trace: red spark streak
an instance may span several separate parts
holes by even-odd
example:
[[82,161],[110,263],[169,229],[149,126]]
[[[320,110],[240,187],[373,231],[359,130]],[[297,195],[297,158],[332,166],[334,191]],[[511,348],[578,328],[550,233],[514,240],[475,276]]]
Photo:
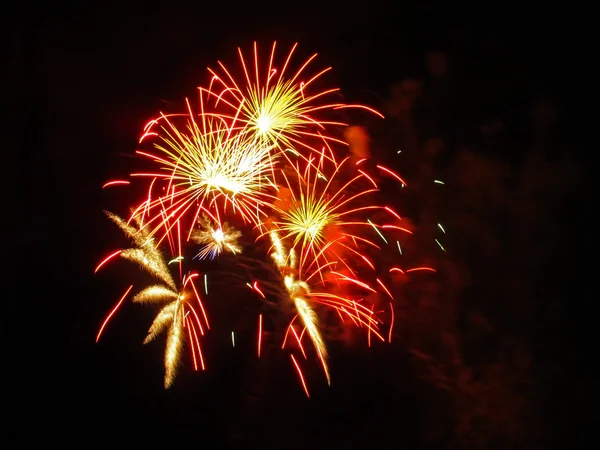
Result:
[[106,183],[102,186],[102,190],[103,189],[110,186],[119,185],[127,185],[131,183],[129,181],[121,180],[114,180],[116,181],[111,181]]
[[122,297],[113,309],[106,318],[103,323],[97,335],[96,339],[96,343],[98,342],[103,330],[108,322],[118,309],[129,293],[133,287],[133,285],[130,285],[130,286]]
[[406,271],[408,273],[416,271],[429,271],[436,272],[436,270],[432,268],[428,267],[419,267],[415,268],[409,269]]
[[385,172],[391,175],[402,183],[406,186],[407,186],[407,183],[398,175],[394,172],[389,169],[385,168],[384,166],[378,165],[376,167]]
[[123,251],[121,250],[119,250],[115,252],[107,257],[102,261],[99,264],[96,268],[94,272],[95,273],[97,273],[100,268],[104,265],[110,260],[118,255]]
[[258,358],[260,358],[261,352],[262,331],[262,314],[259,314],[259,319],[258,338],[258,342],[257,346],[258,350]]
[[258,292],[263,299],[267,299],[266,298],[263,292],[258,288],[257,282],[256,280],[253,284],[253,289]]
[[192,326],[188,318],[186,316],[185,322],[187,326],[190,343],[191,350],[194,367],[194,368],[197,372],[198,368],[197,361],[196,362],[195,348],[193,344],[194,343],[191,330]]
[[294,354],[290,354],[292,361],[295,366],[300,379],[305,392],[308,398],[310,398],[309,392],[301,370],[300,367],[297,362],[293,355]]
[[376,279],[376,280],[385,291],[392,300],[393,298],[393,296],[387,288],[379,278]]
[[392,337],[393,328],[394,324],[394,310],[392,302],[390,302],[391,317],[391,321],[389,331],[388,338],[388,342],[391,343]]

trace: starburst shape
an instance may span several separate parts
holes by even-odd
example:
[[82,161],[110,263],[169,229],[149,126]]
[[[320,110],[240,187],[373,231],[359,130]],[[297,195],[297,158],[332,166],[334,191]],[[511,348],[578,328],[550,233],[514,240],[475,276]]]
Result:
[[208,258],[213,259],[225,251],[230,252],[234,254],[238,254],[242,252],[242,247],[238,244],[238,240],[241,236],[241,232],[230,225],[226,222],[222,224],[215,224],[206,215],[202,215],[198,220],[198,228],[193,232],[191,237],[193,241],[199,244],[204,244],[200,251],[195,257],[202,259]]

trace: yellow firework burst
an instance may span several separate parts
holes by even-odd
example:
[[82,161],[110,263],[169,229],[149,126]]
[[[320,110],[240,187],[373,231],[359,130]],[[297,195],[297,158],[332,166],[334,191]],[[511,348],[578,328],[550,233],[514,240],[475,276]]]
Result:
[[379,248],[372,240],[364,237],[359,228],[376,226],[366,217],[375,210],[384,210],[383,206],[372,203],[372,196],[378,191],[377,184],[363,171],[358,171],[347,180],[341,174],[350,160],[346,158],[338,164],[333,166],[333,170],[325,170],[323,166],[328,164],[322,160],[317,166],[311,159],[303,170],[296,170],[297,180],[291,180],[282,172],[288,187],[289,197],[288,202],[277,202],[274,206],[279,216],[272,221],[282,233],[282,239],[291,241],[291,247],[298,249],[300,261],[299,267],[306,267],[305,261],[312,260],[311,264],[320,265],[334,261],[341,264],[346,264],[344,254],[351,253],[373,268],[373,264],[361,250],[365,246]]
[[172,119],[162,115],[162,123],[157,132],[156,154],[138,151],[142,155],[150,158],[159,165],[159,171],[148,173],[137,173],[132,175],[156,178],[165,182],[164,193],[150,202],[140,205],[137,211],[138,216],[148,214],[152,217],[145,223],[152,227],[152,234],[159,228],[165,226],[166,219],[178,221],[191,212],[195,218],[204,210],[219,217],[229,208],[251,223],[259,222],[263,206],[271,201],[272,175],[277,157],[269,146],[259,145],[247,134],[236,133],[220,118],[212,116],[196,121],[190,112],[186,127],[180,130]]
[[318,81],[331,67],[316,71],[310,71],[309,67],[318,55],[314,54],[296,69],[292,69],[292,61],[297,45],[296,43],[281,61],[276,60],[276,41],[272,45],[267,65],[262,65],[259,60],[258,47],[255,41],[253,49],[253,65],[249,64],[242,51],[238,48],[239,59],[245,77],[236,79],[223,63],[219,62],[219,70],[208,69],[213,77],[207,90],[215,100],[215,104],[229,110],[228,117],[246,132],[251,135],[262,145],[272,145],[281,150],[300,148],[320,151],[323,146],[333,142],[345,145],[343,141],[332,136],[327,130],[327,125],[345,125],[339,122],[322,120],[318,115],[321,111],[351,107],[366,109],[378,115],[379,113],[363,105],[348,105],[340,102],[338,98],[332,100],[340,88],[319,90],[315,87]]

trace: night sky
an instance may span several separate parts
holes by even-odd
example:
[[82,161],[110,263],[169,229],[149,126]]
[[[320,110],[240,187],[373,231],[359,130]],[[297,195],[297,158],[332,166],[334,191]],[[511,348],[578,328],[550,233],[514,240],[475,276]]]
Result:
[[[581,98],[586,95],[583,79],[592,60],[586,35],[570,14],[556,7],[498,3],[466,7],[428,2],[398,3],[392,8],[374,3],[327,5],[210,2],[164,2],[143,6],[124,1],[48,5],[17,12],[4,45],[9,69],[4,78],[5,123],[12,124],[4,141],[17,152],[17,246],[6,254],[17,255],[16,298],[3,313],[3,373],[13,380],[4,385],[9,398],[7,448],[22,448],[27,444],[53,445],[128,444],[150,446],[186,444],[203,448],[293,449],[298,448],[451,448],[428,442],[430,408],[423,383],[399,347],[331,344],[333,386],[328,388],[318,367],[307,374],[311,387],[311,400],[305,397],[286,354],[269,347],[258,361],[252,334],[232,349],[227,327],[208,336],[204,346],[210,366],[205,373],[183,369],[172,390],[163,390],[162,341],[141,345],[153,313],[129,303],[114,317],[99,344],[93,341],[104,317],[138,273],[116,269],[93,275],[99,259],[125,243],[120,233],[103,215],[104,208],[125,213],[132,201],[120,191],[102,191],[105,181],[126,177],[134,168],[133,154],[142,126],[160,111],[176,108],[209,78],[206,69],[218,60],[234,65],[238,45],[249,52],[255,39],[265,48],[275,39],[284,49],[299,41],[299,57],[319,53],[320,66],[334,66],[328,82],[339,86],[347,99],[372,105],[389,96],[392,85],[406,78],[425,78],[425,53],[434,49],[445,53],[463,95],[455,105],[454,137],[467,140],[471,124],[502,116],[513,143],[526,136],[526,106],[539,96],[550,96],[562,111],[556,140],[584,167],[589,154],[581,150]],[[592,423],[581,390],[573,393],[563,386],[581,382],[590,396],[598,391],[585,362],[594,356],[581,346],[592,339],[591,319],[581,312],[587,308],[586,271],[577,269],[586,251],[561,254],[565,289],[560,353],[572,367],[542,390],[541,397],[554,397],[552,408],[578,410],[584,418],[561,422],[565,412],[542,419],[542,435],[551,436],[541,448],[563,448],[586,436],[583,427]],[[583,246],[589,234],[585,211],[592,206],[589,194],[564,209],[580,232],[561,248]],[[510,146],[504,151],[508,162],[520,161],[519,150]],[[227,323],[227,311],[216,311],[216,322]]]

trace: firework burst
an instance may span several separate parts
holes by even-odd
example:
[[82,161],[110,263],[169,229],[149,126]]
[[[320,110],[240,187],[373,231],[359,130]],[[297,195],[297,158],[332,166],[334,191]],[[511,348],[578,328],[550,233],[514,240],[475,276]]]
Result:
[[207,215],[203,215],[198,219],[199,223],[198,228],[192,233],[192,240],[197,243],[204,245],[196,257],[202,259],[208,258],[213,259],[224,251],[228,251],[234,254],[240,254],[243,248],[238,244],[238,240],[241,236],[241,232],[232,227],[226,222],[222,224],[215,224]]
[[[320,88],[323,77],[331,68],[313,70],[316,54],[299,64],[294,63],[296,44],[280,59],[274,42],[268,53],[267,63],[261,62],[256,42],[250,58],[238,49],[241,70],[235,75],[220,61],[207,86],[198,88],[199,108],[194,112],[188,99],[184,114],[160,114],[144,127],[137,153],[149,166],[148,170],[134,173],[132,178],[149,180],[147,197],[134,208],[128,222],[111,213],[106,213],[134,243],[133,248],[116,251],[99,264],[95,271],[117,256],[137,264],[157,281],[134,294],[133,302],[160,306],[144,342],[151,342],[163,333],[167,333],[164,359],[166,388],[173,384],[187,342],[195,368],[205,367],[199,340],[209,326],[203,303],[194,283],[198,272],[183,273],[183,262],[194,243],[195,259],[212,260],[225,252],[232,253],[237,264],[248,260],[242,253],[241,236],[256,236],[256,246],[243,245],[245,254],[269,248],[255,266],[268,265],[269,275],[247,284],[265,300],[274,293],[280,305],[295,312],[282,339],[308,396],[308,388],[293,350],[299,350],[306,359],[303,340],[309,339],[330,384],[331,380],[323,329],[328,325],[326,310],[335,312],[342,322],[366,330],[369,346],[372,335],[382,340],[381,322],[371,296],[393,296],[378,274],[383,272],[377,260],[384,244],[389,244],[383,231],[411,232],[399,225],[400,216],[382,200],[377,178],[369,174],[363,159],[347,158],[347,143],[338,138],[344,124],[326,116],[341,108],[361,108],[379,114],[366,106],[342,104],[337,88]],[[380,165],[371,168],[406,185],[396,173]],[[131,291],[132,285],[103,323],[97,337]],[[263,315],[259,315],[258,355],[260,356]],[[169,246],[172,260],[167,263],[160,246]],[[129,181],[106,182],[105,187],[128,185]],[[260,287],[275,284],[270,293]],[[388,272],[406,273],[395,267]]]
[[282,59],[277,57],[277,42],[272,43],[267,64],[263,66],[260,62],[258,46],[255,41],[252,53],[252,63],[244,54],[241,48],[238,48],[239,62],[244,75],[236,78],[221,61],[218,70],[209,69],[212,79],[207,91],[211,93],[216,107],[221,107],[244,133],[248,133],[263,146],[275,146],[281,151],[296,149],[318,151],[332,143],[346,145],[344,141],[337,138],[327,131],[327,127],[345,125],[340,122],[325,120],[320,116],[325,112],[343,108],[363,108],[382,117],[378,112],[362,105],[348,105],[339,101],[339,88],[319,90],[316,86],[320,80],[331,68],[312,70],[311,65],[318,55],[316,53],[294,69],[292,62],[297,47],[296,43]]
[[203,112],[200,120],[196,120],[190,109],[185,127],[181,128],[174,123],[175,119],[163,115],[160,119],[152,122],[147,128],[157,130],[154,134],[145,133],[146,137],[153,136],[155,140],[155,152],[138,151],[137,153],[152,160],[158,166],[158,170],[142,173],[133,173],[133,177],[148,177],[163,183],[163,194],[145,202],[136,210],[136,216],[151,215],[144,225],[151,228],[150,235],[165,227],[167,220],[183,221],[185,217],[192,216],[191,222],[186,222],[191,230],[199,215],[204,212],[218,218],[227,214],[228,210],[250,223],[260,223],[263,206],[272,202],[274,188],[271,175],[278,156],[267,146],[257,146],[249,135],[234,132],[224,120]]
[[[330,265],[344,266],[352,275],[356,276],[355,264],[351,264],[346,261],[358,261],[375,270],[375,266],[364,250],[366,248],[379,250],[380,246],[376,244],[370,236],[380,229],[391,228],[408,231],[391,223],[379,224],[368,218],[379,212],[388,220],[396,221],[400,218],[390,207],[378,204],[377,194],[379,189],[374,179],[363,170],[350,166],[350,158],[345,158],[338,164],[333,165],[321,158],[317,166],[312,159],[302,169],[297,165],[296,180],[291,180],[282,172],[285,181],[287,197],[285,201],[274,204],[277,215],[272,221],[282,234],[282,239],[290,241],[293,248],[297,249],[300,259],[299,266],[311,270],[313,266]],[[354,171],[348,177],[347,166]]]

